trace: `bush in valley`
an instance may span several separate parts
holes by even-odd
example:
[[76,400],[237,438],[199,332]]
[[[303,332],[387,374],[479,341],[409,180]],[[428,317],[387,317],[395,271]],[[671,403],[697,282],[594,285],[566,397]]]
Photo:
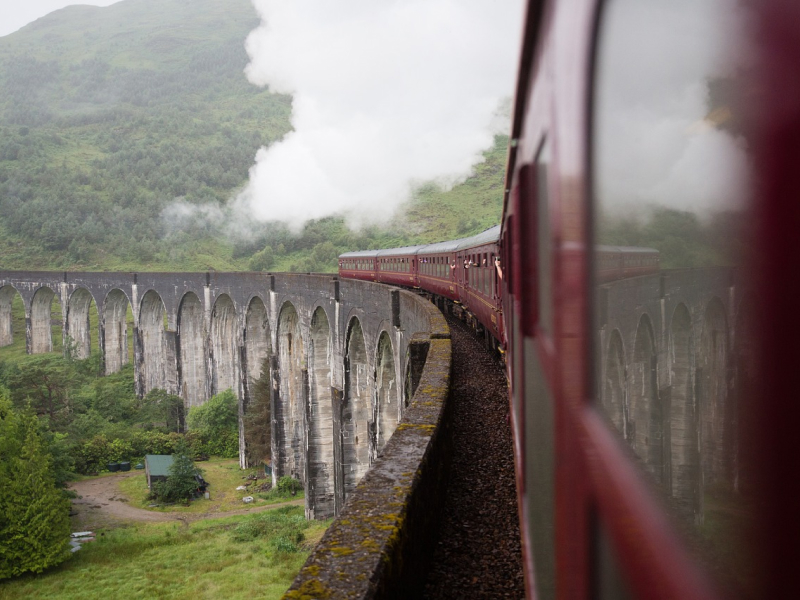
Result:
[[293,499],[297,494],[303,490],[302,483],[293,477],[283,476],[278,481],[276,486],[267,491],[258,493],[259,498],[271,501]]
[[297,551],[297,547],[304,539],[304,530],[308,528],[309,523],[303,514],[297,514],[296,507],[287,506],[259,514],[248,520],[239,524],[233,531],[233,538],[237,541],[243,542],[250,541],[263,537],[272,537],[276,539],[283,539],[286,548],[290,544],[294,546],[294,550],[287,550],[293,552]]
[[232,436],[229,431],[222,440],[209,438],[207,432],[199,431],[190,431],[184,434],[174,432],[166,433],[159,431],[134,430],[128,438],[109,439],[105,434],[96,435],[73,448],[71,452],[74,456],[74,466],[76,473],[89,474],[105,470],[108,463],[122,461],[141,462],[147,454],[164,455],[174,454],[181,443],[185,442],[190,454],[195,458],[212,455],[233,458],[238,457],[238,435]]
[[280,494],[286,494],[293,495],[303,490],[302,482],[290,476],[283,476],[278,479],[276,488]]
[[205,454],[220,456],[226,458],[234,458],[238,456],[239,448],[239,432],[238,399],[230,389],[211,397],[205,404],[192,407],[189,411],[187,417],[187,424],[190,430],[200,437]]

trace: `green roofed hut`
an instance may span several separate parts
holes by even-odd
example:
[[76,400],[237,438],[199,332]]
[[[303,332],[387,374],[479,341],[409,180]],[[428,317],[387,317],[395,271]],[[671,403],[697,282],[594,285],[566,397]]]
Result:
[[145,455],[145,470],[148,488],[151,488],[152,483],[159,481],[164,481],[170,475],[169,470],[173,462],[173,455]]

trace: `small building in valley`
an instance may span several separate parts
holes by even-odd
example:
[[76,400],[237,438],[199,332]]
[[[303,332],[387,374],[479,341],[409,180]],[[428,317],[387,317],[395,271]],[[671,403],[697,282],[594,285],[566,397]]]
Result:
[[169,475],[169,470],[173,462],[173,455],[145,455],[145,470],[148,488],[151,488],[153,482],[164,481]]

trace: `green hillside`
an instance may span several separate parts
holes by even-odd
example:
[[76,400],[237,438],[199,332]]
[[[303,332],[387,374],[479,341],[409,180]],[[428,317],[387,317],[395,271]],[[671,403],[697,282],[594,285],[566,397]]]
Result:
[[257,149],[279,139],[290,130],[291,97],[251,85],[242,72],[248,60],[242,42],[259,21],[249,0],[126,0],[106,8],[71,6],[44,17],[13,34],[0,38],[0,234],[4,241],[0,255],[0,268],[160,270],[247,269],[323,270],[335,268],[335,255],[344,250],[439,239],[477,232],[499,219],[506,140],[500,137],[474,178],[448,193],[424,185],[391,230],[347,231],[340,219],[331,218],[309,224],[300,236],[293,236],[280,224],[267,224],[251,239],[231,239],[204,222],[175,233],[162,220],[162,209],[178,198],[193,204],[224,204],[245,181]]

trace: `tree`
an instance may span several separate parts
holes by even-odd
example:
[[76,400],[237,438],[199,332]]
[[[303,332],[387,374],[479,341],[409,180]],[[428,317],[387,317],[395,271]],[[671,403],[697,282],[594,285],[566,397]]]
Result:
[[32,413],[16,413],[7,399],[0,393],[0,541],[0,580],[29,572],[39,573],[49,567],[60,563],[69,556],[69,501],[56,486],[53,475],[52,460],[40,435],[38,421]]
[[248,266],[251,271],[267,271],[273,266],[275,258],[274,256],[274,252],[271,246],[267,245],[264,249],[254,254],[250,259],[248,263]]
[[265,359],[262,365],[261,377],[253,383],[250,400],[245,410],[243,421],[247,464],[252,466],[265,460],[269,460],[271,456],[271,427],[270,394],[271,387],[269,359]]
[[21,361],[18,368],[7,376],[7,385],[12,391],[12,397],[17,407],[22,407],[29,398],[37,415],[49,417],[51,425],[56,426],[68,421],[72,410],[69,397],[69,391],[76,381],[76,375],[72,364],[61,357],[50,355],[38,355],[27,357]]
[[143,411],[141,417],[145,420],[152,419],[153,422],[163,423],[168,432],[183,432],[185,428],[185,411],[183,401],[179,396],[171,394],[161,389],[153,389],[144,398],[142,404]]
[[190,449],[183,438],[179,443],[173,456],[173,462],[169,469],[169,474],[166,480],[154,483],[152,494],[158,499],[168,502],[190,501],[198,487],[197,475],[202,475],[202,471],[194,465]]

